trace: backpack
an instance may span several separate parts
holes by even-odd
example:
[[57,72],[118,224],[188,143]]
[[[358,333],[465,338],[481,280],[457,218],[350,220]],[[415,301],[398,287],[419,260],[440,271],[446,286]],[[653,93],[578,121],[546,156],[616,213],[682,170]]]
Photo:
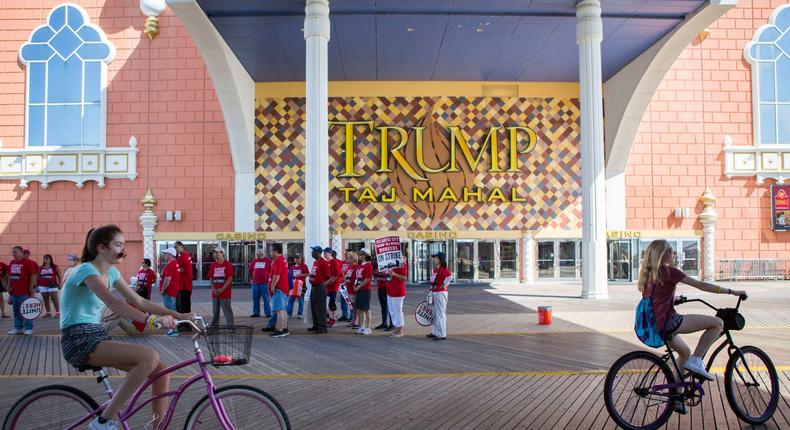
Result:
[[637,336],[644,344],[650,347],[658,348],[664,345],[664,340],[657,326],[653,308],[652,296],[656,286],[652,286],[650,297],[642,298],[636,308],[634,329]]

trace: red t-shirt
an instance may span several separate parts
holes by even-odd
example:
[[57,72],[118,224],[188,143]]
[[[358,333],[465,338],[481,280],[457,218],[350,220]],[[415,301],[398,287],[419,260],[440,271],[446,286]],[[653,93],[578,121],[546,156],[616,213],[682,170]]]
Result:
[[[56,267],[51,266],[47,267],[41,266],[38,271],[38,275],[37,285],[41,287],[50,287],[50,284],[56,284],[58,282],[57,278]],[[51,287],[55,288],[58,286],[54,285]]]
[[30,285],[31,277],[38,271],[34,268],[35,263],[28,259],[23,259],[21,260],[12,260],[9,266],[9,293],[14,296],[30,295]]
[[137,274],[137,288],[143,288],[150,293],[151,288],[156,278],[156,273],[151,269],[141,268]]
[[347,262],[344,262],[341,268],[344,275],[344,284],[349,295],[350,294],[355,294],[355,277],[357,265],[353,265]]
[[339,259],[334,259],[330,262],[330,276],[336,278],[332,285],[327,287],[327,292],[338,292],[341,283],[343,279],[342,263]]
[[177,258],[178,263],[180,270],[180,289],[184,291],[192,291],[193,285],[193,271],[192,260],[191,256],[189,252],[182,252]]
[[272,261],[268,258],[264,258],[260,259],[256,258],[250,263],[249,268],[253,284],[264,284],[269,285],[271,277]]
[[310,274],[310,281],[311,285],[315,286],[320,284],[324,284],[331,276],[331,270],[329,262],[324,259],[320,257],[314,261]]
[[227,279],[232,279],[234,272],[233,264],[226,260],[221,264],[215,261],[210,267],[208,273],[208,277],[211,281],[212,287],[212,298],[229,299],[231,296],[232,284],[219,295],[216,294],[216,289],[222,288]]
[[[309,275],[309,270],[305,263],[301,263],[298,265],[292,265],[290,269],[294,282],[294,287],[292,291],[290,291],[290,297],[301,297],[302,293],[301,291],[302,287],[306,281],[307,276]],[[303,285],[299,286],[297,281],[301,281]]]
[[[388,283],[386,292],[388,296],[393,297],[406,297],[406,282],[393,276],[391,280]],[[393,273],[395,273],[406,277],[408,272],[407,264],[404,262],[403,266],[392,269]]]
[[452,277],[452,273],[445,267],[441,267],[440,269],[434,270],[431,276],[432,291],[437,292],[447,291],[449,289],[447,287]]
[[[371,290],[371,286],[373,274],[373,268],[371,262],[365,262],[357,266],[355,277],[355,291],[364,290]],[[365,280],[369,280],[366,285],[361,287],[361,285]]]
[[279,275],[278,281],[274,288],[281,291],[288,296],[289,292],[288,271],[288,266],[284,256],[280,255],[281,256],[277,257],[272,265],[271,274],[272,278],[270,282],[270,286],[273,282],[273,277]]
[[687,276],[684,272],[672,266],[664,265],[660,269],[659,285],[657,289],[652,282],[643,292],[643,298],[652,298],[652,302],[658,330],[663,332],[666,321],[676,313],[674,306],[674,297],[676,289],[676,285]]
[[[177,297],[177,292],[181,286],[180,281],[179,266],[177,260],[172,260],[167,264],[162,273],[159,286],[160,292],[168,296],[173,297]],[[162,292],[165,280],[168,276],[171,278],[166,291]]]
[[26,258],[22,259],[28,262],[32,265],[34,272],[34,273],[38,273],[40,267],[35,261],[31,259],[26,257]]
[[0,263],[0,279],[2,279],[6,274],[8,270],[8,266],[5,263],[1,262]]

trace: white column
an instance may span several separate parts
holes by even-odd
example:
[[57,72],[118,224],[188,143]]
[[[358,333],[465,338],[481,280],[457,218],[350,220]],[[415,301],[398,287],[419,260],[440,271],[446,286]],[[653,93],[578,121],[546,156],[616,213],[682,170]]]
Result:
[[255,201],[256,192],[255,183],[255,172],[242,172],[236,171],[234,187],[235,192],[234,221],[235,231],[250,232],[256,231],[255,220],[256,222]]
[[139,218],[140,224],[142,228],[143,242],[143,258],[148,258],[154,263],[156,254],[154,247],[154,241],[155,227],[157,224],[157,217],[153,211],[153,208],[156,202],[149,188],[141,201],[145,209]]
[[535,282],[536,275],[534,257],[534,251],[535,243],[533,233],[525,233],[522,239],[522,269],[524,274],[523,279],[524,283],[531,283]]
[[601,42],[603,37],[600,0],[582,0],[577,2],[577,42],[579,50],[581,124],[581,157],[583,218],[582,223],[582,248],[583,268],[582,273],[582,298],[607,298],[606,243],[604,147],[603,130],[603,111],[601,65]]
[[313,260],[308,250],[310,246],[319,245],[325,247],[329,245],[329,226],[328,203],[329,199],[328,138],[328,43],[330,36],[329,5],[328,0],[306,0],[304,32],[306,43],[306,157],[305,170],[306,180],[305,203],[305,259],[309,268],[312,264]]
[[626,230],[626,197],[625,172],[619,172],[611,175],[606,178],[606,226],[607,230]]
[[703,226],[703,246],[704,248],[703,255],[704,260],[703,275],[703,281],[715,281],[715,226],[718,215],[713,208],[713,204],[715,199],[710,190],[707,187],[700,199],[703,205],[703,210],[700,215],[700,219]]

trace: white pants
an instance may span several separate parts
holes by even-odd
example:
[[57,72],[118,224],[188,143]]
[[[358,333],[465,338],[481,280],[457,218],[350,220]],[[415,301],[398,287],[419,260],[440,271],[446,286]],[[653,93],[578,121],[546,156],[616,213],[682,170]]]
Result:
[[448,299],[448,292],[444,291],[440,292],[432,292],[433,302],[433,312],[434,320],[432,333],[437,337],[446,337],[446,311]]
[[390,317],[391,323],[394,327],[399,328],[403,327],[404,325],[403,305],[405,297],[393,297],[387,296],[387,304]]

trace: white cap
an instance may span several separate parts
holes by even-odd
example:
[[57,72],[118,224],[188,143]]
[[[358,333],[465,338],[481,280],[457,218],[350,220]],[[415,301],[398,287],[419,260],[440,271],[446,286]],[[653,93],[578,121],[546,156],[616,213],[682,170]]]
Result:
[[167,254],[171,254],[172,256],[177,257],[178,255],[178,254],[175,248],[171,247],[164,250],[163,253]]
[[363,253],[369,256],[371,255],[369,250],[367,248],[363,248],[358,251],[361,253]]
[[220,246],[218,246],[213,249],[214,252],[219,252],[223,253],[223,255],[225,254],[225,250]]

